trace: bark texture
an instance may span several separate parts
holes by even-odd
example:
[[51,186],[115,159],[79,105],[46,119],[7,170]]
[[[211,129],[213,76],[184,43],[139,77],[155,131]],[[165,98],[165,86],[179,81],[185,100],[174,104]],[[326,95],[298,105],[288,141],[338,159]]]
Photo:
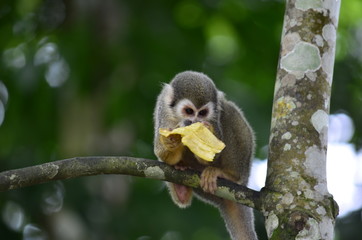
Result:
[[[161,162],[153,160],[128,157],[100,157],[79,157],[51,162],[24,168],[0,172],[0,192],[25,187],[57,180],[62,180],[86,176],[106,174],[120,174],[143,177],[172,182],[199,189],[200,173],[192,170],[177,170],[173,167]],[[261,210],[260,196],[259,192],[223,179],[218,179],[218,188],[215,194],[220,197],[238,202],[247,206]]]
[[333,239],[333,230],[338,207],[327,190],[326,169],[326,161],[328,122],[331,89],[336,39],[336,32],[338,20],[340,0],[287,0],[281,43],[281,48],[275,87],[270,140],[269,145],[269,159],[266,186],[263,191],[264,213],[266,217],[266,227],[269,239]]

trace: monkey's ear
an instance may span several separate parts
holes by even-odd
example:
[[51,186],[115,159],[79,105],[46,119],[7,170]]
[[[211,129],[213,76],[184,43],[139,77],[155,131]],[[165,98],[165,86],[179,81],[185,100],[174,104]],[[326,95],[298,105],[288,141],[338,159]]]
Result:
[[164,102],[165,102],[167,106],[173,107],[175,104],[174,96],[174,92],[173,87],[169,84],[164,84],[163,86],[163,90]]
[[221,103],[224,98],[225,100],[225,96],[224,92],[220,91],[217,91],[217,102],[218,100],[217,109],[219,111],[223,110],[221,109],[222,107],[220,103]]

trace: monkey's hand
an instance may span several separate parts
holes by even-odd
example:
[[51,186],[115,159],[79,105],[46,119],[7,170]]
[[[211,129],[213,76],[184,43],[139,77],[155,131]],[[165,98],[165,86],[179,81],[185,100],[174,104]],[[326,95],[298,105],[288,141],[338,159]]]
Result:
[[181,142],[181,136],[179,135],[171,135],[167,137],[160,135],[159,137],[159,141],[156,145],[155,152],[158,158],[164,162],[170,165],[174,165],[180,162],[182,158],[183,148],[184,148]]
[[181,146],[181,135],[176,134],[172,134],[167,137],[160,135],[160,140],[163,145],[166,149],[170,151],[174,151],[175,150]]
[[204,169],[201,174],[200,185],[202,189],[206,192],[214,194],[217,188],[217,178],[219,177],[235,182],[237,182],[235,178],[226,173],[222,170],[218,168],[209,166]]

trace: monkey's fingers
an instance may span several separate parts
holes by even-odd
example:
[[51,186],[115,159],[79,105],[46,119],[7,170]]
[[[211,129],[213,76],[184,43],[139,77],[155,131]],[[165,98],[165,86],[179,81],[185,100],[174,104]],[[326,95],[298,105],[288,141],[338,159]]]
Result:
[[223,176],[223,172],[219,169],[214,167],[206,167],[201,174],[200,185],[202,189],[206,192],[212,193],[216,193],[215,192],[217,188],[217,178]]
[[170,150],[173,150],[179,147],[181,143],[181,136],[179,135],[170,135],[166,137],[167,136],[161,135],[160,136],[160,140],[165,147]]

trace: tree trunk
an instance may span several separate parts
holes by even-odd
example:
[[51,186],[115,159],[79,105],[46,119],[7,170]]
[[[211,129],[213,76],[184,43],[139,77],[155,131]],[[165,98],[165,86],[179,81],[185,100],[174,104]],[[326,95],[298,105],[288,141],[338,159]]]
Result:
[[337,28],[340,0],[287,0],[281,43],[280,56],[275,87],[269,149],[269,157],[266,187],[262,190],[266,228],[269,239],[333,239],[333,230],[338,208],[331,194],[328,194],[326,176],[326,163],[328,120]]

